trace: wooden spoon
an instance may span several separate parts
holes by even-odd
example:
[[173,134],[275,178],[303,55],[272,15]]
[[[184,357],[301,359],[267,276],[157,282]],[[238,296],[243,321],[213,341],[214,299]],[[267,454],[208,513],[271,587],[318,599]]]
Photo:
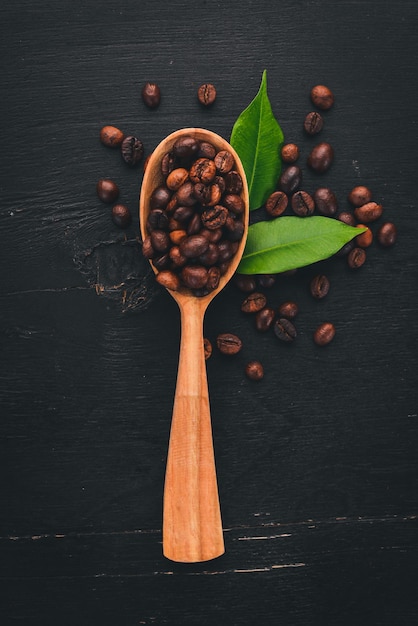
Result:
[[178,291],[168,290],[179,306],[181,317],[181,338],[179,360],[165,479],[163,517],[163,554],[169,559],[180,562],[198,562],[213,559],[224,553],[224,544],[215,466],[206,368],[204,356],[203,327],[204,314],[210,302],[223,288],[235,272],[243,252],[248,231],[249,209],[247,181],[241,162],[234,149],[221,137],[210,131],[197,128],[186,128],[172,133],[159,144],[151,156],[145,170],[140,197],[140,225],[142,238],[146,238],[146,223],[149,210],[149,201],[152,191],[164,182],[161,172],[161,161],[163,156],[170,151],[175,141],[186,134],[211,143],[219,150],[229,150],[235,158],[235,168],[240,174],[244,183],[242,195],[245,203],[244,233],[237,252],[231,260],[227,272],[221,277],[219,287],[206,296],[202,297],[193,296],[187,289]]

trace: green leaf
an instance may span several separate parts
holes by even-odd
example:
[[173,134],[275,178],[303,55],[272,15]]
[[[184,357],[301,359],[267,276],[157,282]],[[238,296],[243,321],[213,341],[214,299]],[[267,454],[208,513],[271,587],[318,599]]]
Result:
[[246,174],[249,190],[250,210],[261,207],[269,195],[275,190],[281,169],[281,161],[280,152],[284,139],[282,131],[272,112],[271,105],[267,93],[267,74],[264,70],[260,87],[256,97],[240,115],[233,126],[230,142],[240,157]]
[[270,221],[262,221],[249,226],[248,236],[243,256],[237,271],[243,274],[271,274],[279,273],[314,263],[332,256],[348,242],[367,229],[349,226],[339,220],[320,216],[304,217],[279,217]]

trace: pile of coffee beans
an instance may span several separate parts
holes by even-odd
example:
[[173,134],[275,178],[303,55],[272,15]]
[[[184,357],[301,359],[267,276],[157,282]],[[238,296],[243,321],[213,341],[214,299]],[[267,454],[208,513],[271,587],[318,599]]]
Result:
[[217,150],[212,143],[201,141],[191,135],[185,135],[176,140],[171,150],[164,155],[160,165],[163,182],[153,190],[149,203],[150,209],[146,225],[147,235],[144,239],[142,248],[144,256],[151,260],[157,271],[156,279],[160,284],[174,291],[189,289],[194,296],[205,296],[218,287],[220,278],[227,270],[231,260],[237,251],[244,232],[245,203],[242,196],[243,182],[236,166],[233,154],[227,150]]

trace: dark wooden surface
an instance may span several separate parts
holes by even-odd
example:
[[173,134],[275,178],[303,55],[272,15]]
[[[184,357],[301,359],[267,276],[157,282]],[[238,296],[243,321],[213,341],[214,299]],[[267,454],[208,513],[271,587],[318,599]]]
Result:
[[[417,5],[415,0],[275,3],[265,0],[221,3],[147,0],[53,2],[18,0],[0,7],[1,83],[1,194],[0,395],[1,402],[0,621],[2,625],[120,626],[357,625],[413,626],[418,621],[417,572],[417,242]],[[323,136],[334,145],[337,160],[321,181],[334,188],[344,209],[348,191],[356,184],[368,184],[400,232],[394,249],[369,248],[367,265],[351,273],[341,258],[319,264],[333,284],[325,302],[313,302],[306,285],[319,267],[306,268],[290,279],[281,278],[268,295],[272,305],[293,297],[300,305],[297,342],[282,346],[271,334],[260,336],[239,309],[242,295],[231,285],[208,310],[205,333],[212,341],[220,331],[238,332],[246,345],[240,355],[228,360],[217,353],[207,362],[226,554],[213,562],[186,566],[165,560],[161,552],[161,505],[166,453],[178,354],[179,320],[175,303],[153,283],[139,254],[137,208],[142,169],[129,169],[97,140],[100,127],[108,122],[141,137],[148,154],[167,133],[184,126],[204,126],[228,138],[236,117],[254,96],[266,67],[271,104],[288,141],[300,143],[304,163],[311,143],[302,133],[302,120],[311,107],[308,95],[313,84],[326,83],[336,94],[335,106],[327,115]],[[104,176],[116,179],[136,219],[125,234],[112,225],[108,209],[95,197],[95,181]],[[322,350],[312,344],[312,329],[326,318],[338,328],[334,343]],[[145,80],[158,81],[163,95],[160,108],[150,113],[139,98]],[[212,110],[202,110],[196,101],[196,88],[206,80],[216,83],[219,98]],[[249,358],[260,358],[266,366],[266,379],[257,385],[246,380],[242,369]],[[320,181],[306,172],[305,185],[311,191]]]

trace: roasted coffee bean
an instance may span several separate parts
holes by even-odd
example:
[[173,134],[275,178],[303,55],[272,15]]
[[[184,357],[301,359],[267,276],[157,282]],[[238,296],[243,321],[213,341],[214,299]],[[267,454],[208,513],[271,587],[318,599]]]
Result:
[[236,273],[234,276],[234,282],[238,289],[243,292],[248,293],[256,290],[256,278],[251,275],[247,275]]
[[202,229],[201,232],[208,240],[208,241],[212,243],[216,243],[222,238],[223,234],[223,233],[222,229],[209,230],[207,229]]
[[124,138],[124,134],[121,130],[116,127],[109,125],[103,127],[100,131],[100,140],[106,147],[115,148],[120,146]]
[[169,173],[166,179],[166,185],[171,191],[176,191],[186,182],[189,177],[189,173],[187,169],[183,168],[176,168]]
[[368,229],[356,237],[355,238],[356,245],[363,248],[367,248],[368,247],[372,244],[373,240],[373,233],[370,228],[366,226],[363,224],[357,224],[357,228],[364,228]]
[[160,209],[154,209],[149,212],[147,223],[147,230],[150,231],[157,229],[162,230],[168,230],[169,226],[169,220],[167,215],[164,210]]
[[229,355],[234,355],[238,353],[242,348],[242,342],[240,338],[234,334],[230,333],[222,333],[217,336],[217,346],[219,350],[222,354]]
[[193,207],[179,206],[177,206],[173,214],[173,218],[178,221],[181,222],[185,222],[189,220],[192,216],[194,213]]
[[225,181],[225,192],[233,194],[240,194],[243,189],[243,183],[241,175],[236,170],[232,170],[228,172],[224,179]]
[[119,188],[117,184],[113,181],[109,179],[100,179],[97,183],[96,188],[97,194],[100,200],[106,203],[110,203],[115,201],[119,195]]
[[284,162],[289,163],[293,163],[297,161],[299,157],[299,148],[295,143],[284,144],[281,150],[281,157]]
[[257,275],[257,282],[260,288],[272,288],[276,281],[276,275],[272,274],[259,274],[261,275]]
[[200,289],[206,286],[208,277],[208,273],[207,269],[203,266],[195,265],[187,265],[182,268],[181,273],[181,277],[182,281],[188,288],[193,289]]
[[291,165],[283,171],[279,179],[278,183],[279,189],[289,195],[295,192],[300,186],[302,182],[302,172],[299,166]]
[[214,146],[210,143],[209,142],[202,141],[199,146],[199,150],[197,156],[200,158],[206,158],[211,159],[213,160],[216,154],[216,150]]
[[151,210],[159,208],[160,209],[165,209],[171,197],[171,192],[164,186],[158,186],[152,193],[150,199],[150,206]]
[[188,258],[194,258],[198,257],[203,254],[207,250],[209,246],[209,242],[207,238],[203,235],[199,234],[195,234],[184,237],[179,244],[180,250],[183,255]]
[[324,346],[330,343],[333,339],[335,335],[336,330],[334,325],[330,322],[326,322],[319,325],[316,329],[313,336],[314,342],[319,346]]
[[187,262],[188,260],[180,251],[180,249],[178,245],[174,245],[170,248],[169,252],[169,256],[172,263],[175,268],[179,268],[184,266]]
[[198,234],[201,230],[202,229],[202,225],[201,218],[199,213],[195,213],[191,219],[190,220],[187,227],[187,233],[190,235],[194,235]]
[[216,174],[216,166],[214,161],[210,159],[202,157],[196,160],[191,167],[189,174],[190,178],[193,183],[202,183],[206,185],[212,182]]
[[338,216],[338,220],[339,220],[351,226],[355,226],[356,224],[356,220],[353,214],[349,212],[345,211],[342,211]]
[[[221,193],[222,195],[226,190],[226,184],[225,179],[222,175],[217,175],[212,182],[218,186]],[[235,174],[234,173],[234,172],[230,172],[227,176]],[[231,190],[229,193],[233,193]],[[241,189],[242,191],[242,186]]]
[[173,154],[171,152],[167,152],[163,157],[161,163],[161,172],[165,178],[174,168],[175,170],[175,158]]
[[274,325],[274,333],[278,339],[284,342],[292,342],[297,336],[297,332],[295,327],[289,319],[283,317],[278,319],[277,319]]
[[359,207],[371,201],[372,197],[372,193],[368,187],[362,186],[356,186],[349,192],[348,199],[351,204],[356,207]]
[[381,217],[383,210],[382,205],[375,202],[369,202],[354,209],[355,216],[359,222],[365,223],[369,223],[375,221]]
[[298,306],[295,302],[291,301],[286,301],[280,305],[278,309],[278,313],[281,317],[285,317],[289,319],[293,319],[297,315],[298,311]]
[[377,239],[380,245],[384,247],[390,247],[394,245],[396,241],[397,235],[397,230],[395,224],[390,222],[386,222],[380,226],[377,232]]
[[144,147],[142,141],[138,138],[133,136],[129,136],[124,138],[121,144],[121,155],[124,162],[130,166],[134,166],[140,162],[143,156],[144,152]]
[[305,191],[297,191],[292,195],[291,200],[291,205],[294,213],[300,217],[304,217],[309,216],[313,214],[315,208],[315,204],[313,199],[311,195]]
[[172,150],[174,156],[180,159],[188,159],[196,157],[198,153],[200,148],[199,141],[190,135],[185,135],[176,140],[173,146]]
[[364,249],[359,247],[354,247],[349,253],[347,257],[347,261],[350,268],[357,269],[361,267],[365,263],[366,259],[366,253]]
[[259,292],[253,292],[247,296],[244,300],[241,305],[241,311],[245,313],[252,313],[250,314],[256,313],[262,309],[266,306],[267,300],[265,295]]
[[214,243],[209,242],[208,247],[205,252],[198,256],[198,260],[202,265],[207,266],[212,266],[216,264],[219,259],[219,251],[218,246]]
[[202,212],[201,216],[201,221],[203,225],[206,229],[213,230],[220,228],[225,225],[228,215],[228,210],[224,207],[220,205],[217,205],[213,207],[209,207]]
[[171,230],[169,234],[170,241],[175,245],[179,244],[181,240],[187,236],[187,232],[185,230],[181,229],[177,229],[175,230]]
[[171,269],[171,260],[168,252],[164,252],[163,254],[159,254],[153,257],[153,263],[155,267],[158,271],[166,270],[167,269]]
[[[168,223],[168,230],[170,231],[174,231],[183,229],[183,227],[182,223],[172,217],[170,217]],[[167,216],[168,218],[168,215],[169,214],[165,213]]]
[[327,110],[331,108],[334,103],[334,96],[331,90],[327,87],[323,85],[316,85],[311,89],[310,96],[313,104],[317,107],[322,110]]
[[334,192],[328,188],[322,187],[315,190],[313,197],[316,207],[319,213],[326,216],[331,217],[335,215],[338,209],[338,205],[337,198]]
[[198,89],[197,95],[200,103],[205,106],[210,106],[215,102],[217,94],[216,89],[212,83],[206,83],[201,85]]
[[174,291],[178,291],[181,286],[180,280],[177,274],[169,270],[162,270],[156,275],[156,279],[158,283],[167,288]]
[[329,170],[333,162],[334,156],[334,152],[332,147],[329,143],[325,142],[321,142],[314,147],[311,152],[307,159],[307,163],[310,168],[317,173],[324,173]]
[[265,204],[266,212],[272,217],[278,217],[283,214],[287,207],[288,203],[288,198],[286,194],[282,191],[275,191],[268,197]]
[[161,94],[159,86],[155,83],[148,82],[144,84],[141,94],[142,99],[146,106],[151,109],[155,109],[159,106],[161,98]]
[[207,270],[207,278],[206,285],[208,289],[212,291],[216,289],[219,285],[221,274],[219,267],[213,266]]
[[226,194],[223,199],[222,203],[226,208],[234,213],[234,214],[239,215],[243,214],[245,209],[245,205],[244,201],[240,195],[236,194]]
[[233,242],[226,240],[221,240],[218,244],[219,258],[219,262],[222,263],[230,260],[233,256],[235,252],[234,246]]
[[169,249],[170,245],[170,241],[169,236],[167,232],[162,230],[153,230],[150,235],[152,248],[157,252],[162,253],[160,252],[165,252]]
[[232,153],[227,150],[221,150],[215,156],[214,160],[217,170],[221,174],[225,174],[231,171],[235,163]]
[[152,249],[151,238],[148,234],[144,239],[142,243],[142,252],[145,258],[150,259],[151,259],[155,256],[155,252],[153,248]]
[[340,249],[336,254],[337,257],[349,256],[348,255],[355,246],[354,240],[352,240],[348,242],[343,246]]
[[330,288],[330,282],[328,278],[324,275],[318,274],[311,280],[310,285],[310,291],[312,296],[316,299],[321,299],[325,297],[328,293]]
[[255,323],[256,329],[260,332],[267,332],[272,325],[275,318],[275,312],[273,308],[269,307],[265,307],[257,312],[255,316]]
[[127,206],[122,204],[117,204],[112,207],[111,218],[114,224],[120,228],[127,228],[131,224],[132,218],[131,212]]
[[196,197],[194,193],[194,184],[190,181],[186,181],[177,189],[176,194],[176,198],[178,205],[193,206],[196,202]]
[[322,130],[323,126],[323,119],[321,115],[317,112],[311,112],[306,115],[304,122],[304,129],[306,133],[310,135],[314,135],[318,133]]
[[250,361],[245,368],[245,374],[250,380],[257,381],[261,380],[264,376],[264,369],[262,364],[258,361]]
[[226,220],[225,226],[227,233],[228,239],[232,242],[238,242],[241,240],[244,233],[244,223],[241,221],[230,216]]
[[209,339],[208,338],[204,338],[204,356],[205,360],[208,360],[212,354],[212,345]]

